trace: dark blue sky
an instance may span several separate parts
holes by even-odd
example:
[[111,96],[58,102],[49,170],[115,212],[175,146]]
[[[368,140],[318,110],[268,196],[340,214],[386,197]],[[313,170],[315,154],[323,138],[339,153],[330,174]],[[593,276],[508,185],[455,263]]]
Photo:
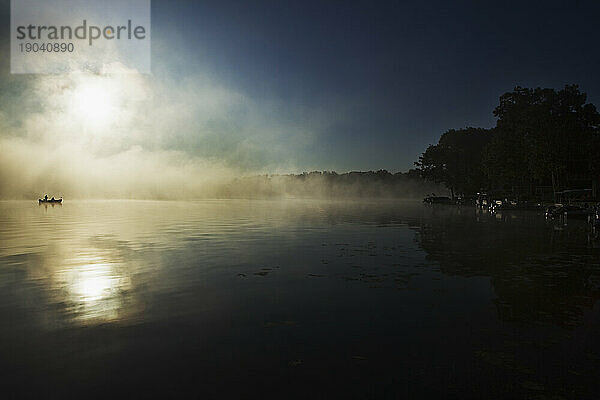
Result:
[[282,111],[304,123],[310,122],[312,110],[339,115],[320,138],[320,144],[306,160],[306,166],[319,166],[323,157],[329,157],[340,169],[369,168],[407,169],[422,150],[446,129],[473,126],[491,127],[494,123],[492,111],[500,95],[516,85],[558,87],[576,82],[588,93],[590,101],[598,101],[600,94],[598,34],[597,24],[600,19],[600,2],[451,2],[379,2],[375,1],[283,2],[277,1],[211,2],[155,1],[153,5],[153,40],[159,40],[161,36],[178,37],[189,51],[197,55],[183,68],[187,75],[197,66],[210,71],[215,79],[254,98],[266,98],[285,105]]
[[[470,126],[492,127],[495,123],[492,113],[500,95],[516,86],[559,88],[566,84],[579,84],[592,103],[600,104],[600,61],[598,23],[600,19],[600,2],[481,2],[457,2],[297,1],[210,1],[152,0],[152,35],[154,80],[184,81],[200,75],[210,78],[211,82],[261,105],[262,118],[272,118],[281,129],[298,128],[292,132],[311,132],[310,138],[301,140],[292,133],[279,144],[280,152],[268,166],[290,158],[298,169],[370,169],[407,170],[428,144],[435,142],[446,129]],[[198,148],[206,147],[206,142],[198,141]]]

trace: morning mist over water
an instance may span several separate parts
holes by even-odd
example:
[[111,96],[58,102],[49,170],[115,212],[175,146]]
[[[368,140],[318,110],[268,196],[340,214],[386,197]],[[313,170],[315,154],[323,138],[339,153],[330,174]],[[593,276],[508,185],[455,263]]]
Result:
[[597,3],[557,4],[548,3],[454,4],[433,1],[414,4],[378,2],[248,2],[0,0],[0,20],[6,28],[0,39],[0,147],[0,398],[151,398],[598,399],[600,395],[600,171],[599,54],[591,50],[600,9]]

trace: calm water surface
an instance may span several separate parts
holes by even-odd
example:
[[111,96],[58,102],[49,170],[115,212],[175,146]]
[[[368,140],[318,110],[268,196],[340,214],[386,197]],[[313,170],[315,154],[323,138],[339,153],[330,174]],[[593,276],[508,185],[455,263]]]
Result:
[[0,202],[0,397],[141,397],[168,396],[203,397],[404,398],[489,398],[566,399],[598,398],[600,391],[600,252],[597,240],[584,222],[549,223],[533,211],[489,215],[468,207],[426,207],[416,202],[232,201],[174,202],[118,201],[98,202],[66,202],[63,206],[45,207],[29,202]]

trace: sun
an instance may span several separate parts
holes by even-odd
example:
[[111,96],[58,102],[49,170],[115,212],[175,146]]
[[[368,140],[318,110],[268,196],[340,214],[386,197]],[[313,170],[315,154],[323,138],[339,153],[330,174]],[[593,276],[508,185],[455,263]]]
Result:
[[77,85],[70,97],[70,111],[73,118],[83,124],[85,128],[95,130],[103,129],[107,128],[117,120],[119,113],[119,91],[114,81],[106,78],[98,77],[88,77]]

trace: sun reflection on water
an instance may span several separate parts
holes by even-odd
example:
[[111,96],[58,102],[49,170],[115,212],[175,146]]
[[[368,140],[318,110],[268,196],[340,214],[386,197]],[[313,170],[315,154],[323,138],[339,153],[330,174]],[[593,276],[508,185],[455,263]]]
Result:
[[113,320],[119,318],[123,305],[123,293],[131,288],[131,282],[128,276],[123,274],[124,265],[116,260],[111,260],[105,256],[84,254],[77,257],[65,260],[64,268],[59,271],[58,276],[59,284],[66,299],[70,305],[69,311],[75,314],[75,319],[84,320]]

